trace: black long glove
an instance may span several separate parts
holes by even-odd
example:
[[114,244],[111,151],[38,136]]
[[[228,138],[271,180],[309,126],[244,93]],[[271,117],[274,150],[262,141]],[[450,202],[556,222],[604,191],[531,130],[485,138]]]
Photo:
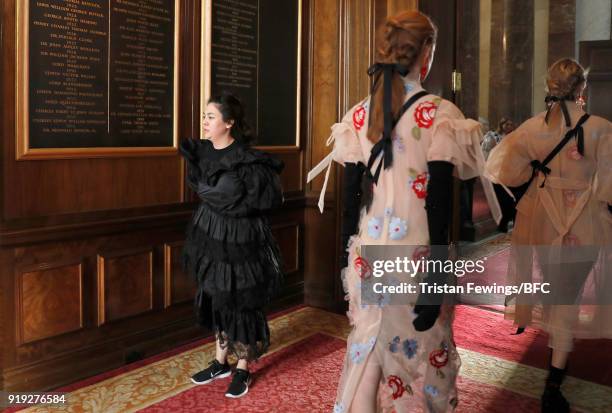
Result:
[[[451,213],[452,197],[452,181],[453,164],[443,161],[428,162],[429,180],[427,189],[426,206],[431,249],[430,260],[439,260],[443,263],[448,257],[448,230]],[[433,326],[440,313],[440,308],[443,298],[443,294],[429,293],[420,293],[414,311],[418,315],[412,323],[417,331],[426,331]],[[429,273],[424,282],[430,285],[442,285],[447,283],[447,275],[442,272],[433,271]]]
[[349,253],[346,251],[350,237],[356,233],[359,221],[361,198],[361,182],[365,166],[361,163],[345,163],[343,178],[343,202],[341,228],[341,241],[342,250],[340,256],[340,268],[345,268],[348,264],[348,257]]

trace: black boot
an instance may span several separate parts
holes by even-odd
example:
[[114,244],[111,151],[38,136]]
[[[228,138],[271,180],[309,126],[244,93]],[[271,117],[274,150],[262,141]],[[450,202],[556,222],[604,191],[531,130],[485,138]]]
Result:
[[560,387],[563,381],[565,375],[566,369],[559,369],[552,366],[551,365],[544,392],[541,399],[541,413],[569,413],[570,409],[569,404],[561,392]]

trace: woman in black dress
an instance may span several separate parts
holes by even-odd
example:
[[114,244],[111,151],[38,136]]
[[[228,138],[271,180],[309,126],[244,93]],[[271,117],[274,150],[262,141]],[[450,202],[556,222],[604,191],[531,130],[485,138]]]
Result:
[[216,338],[216,356],[209,367],[191,376],[195,384],[205,384],[230,375],[231,370],[227,362],[228,351],[237,357],[238,361],[235,375],[226,393],[226,397],[240,397],[247,393],[251,379],[247,364],[265,353],[269,345],[269,329],[263,308],[278,289],[282,278],[279,249],[264,215],[266,211],[279,207],[283,201],[279,174],[283,168],[283,163],[267,154],[249,147],[252,137],[245,119],[243,106],[236,97],[226,94],[209,99],[203,119],[205,140],[188,139],[181,142],[180,151],[188,164],[188,184],[201,200],[188,228],[184,257],[186,267],[196,278],[198,285],[195,304],[199,323],[214,330]]

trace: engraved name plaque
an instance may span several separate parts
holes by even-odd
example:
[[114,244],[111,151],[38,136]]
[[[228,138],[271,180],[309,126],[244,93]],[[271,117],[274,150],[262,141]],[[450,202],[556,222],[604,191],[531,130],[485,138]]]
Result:
[[121,155],[175,152],[177,123],[177,41],[177,6],[173,0],[27,0],[18,8],[18,75],[18,115],[20,124],[17,149],[18,159]]

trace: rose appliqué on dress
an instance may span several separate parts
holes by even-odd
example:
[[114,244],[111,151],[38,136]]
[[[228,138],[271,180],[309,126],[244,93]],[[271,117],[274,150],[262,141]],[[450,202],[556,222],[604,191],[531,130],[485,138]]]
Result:
[[431,127],[433,123],[438,106],[432,101],[427,101],[419,104],[414,112],[414,118],[416,122],[419,127],[427,129]]
[[387,386],[391,389],[392,395],[391,395],[393,400],[396,400],[402,397],[405,393],[409,395],[413,395],[413,391],[410,385],[408,384],[405,385],[400,377],[395,375],[390,375],[387,379]]
[[425,172],[420,173],[413,169],[409,167],[409,173],[410,177],[408,183],[410,188],[415,194],[419,199],[425,199],[427,195],[427,185],[429,178],[429,173]]
[[366,110],[363,106],[359,105],[355,110],[353,113],[353,118],[352,116],[354,126],[357,131],[360,131],[363,126],[364,126],[366,114]]
[[413,128],[412,133],[413,138],[417,140],[421,139],[421,129],[429,129],[433,124],[438,107],[441,101],[440,97],[431,101],[427,101],[420,103],[417,107],[414,112],[414,119],[417,125]]
[[563,197],[565,205],[569,207],[573,207],[575,206],[578,195],[578,191],[572,190],[563,190]]
[[429,356],[429,361],[431,365],[437,369],[436,374],[441,378],[445,377],[441,369],[443,367],[447,365],[449,360],[449,356],[448,345],[442,342],[440,348],[432,351]]
[[578,246],[580,245],[580,241],[578,237],[574,234],[568,233],[563,237],[562,244],[565,246]]
[[380,217],[371,217],[368,222],[368,234],[371,238],[375,239],[379,239],[381,234],[382,234],[383,224],[383,219]]
[[399,240],[405,237],[407,232],[407,222],[398,217],[392,217],[390,221],[389,228],[389,235],[390,239],[395,240]]
[[583,157],[579,152],[576,144],[571,144],[573,145],[570,145],[568,150],[567,153],[568,158],[574,160],[581,160]]
[[372,275],[372,268],[369,262],[364,258],[360,256],[357,256],[354,260],[354,266],[355,270],[359,276],[361,279],[368,278]]
[[416,262],[422,259],[425,259],[429,257],[430,253],[430,247],[426,245],[422,245],[415,248],[415,249],[412,256],[412,260]]

